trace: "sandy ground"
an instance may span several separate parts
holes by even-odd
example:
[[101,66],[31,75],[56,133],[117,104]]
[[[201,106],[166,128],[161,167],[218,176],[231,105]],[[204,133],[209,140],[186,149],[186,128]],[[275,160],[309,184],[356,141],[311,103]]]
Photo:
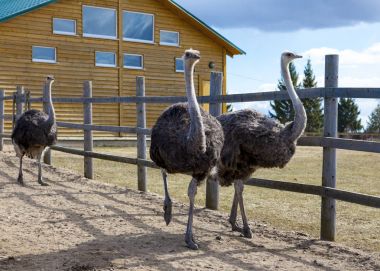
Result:
[[380,253],[368,253],[331,243],[314,240],[303,233],[278,231],[265,224],[251,222],[254,234],[253,239],[248,240],[231,231],[227,222],[228,214],[201,209],[197,209],[194,224],[196,237],[200,245],[200,251],[189,251],[184,244],[184,234],[187,217],[187,205],[174,204],[174,218],[170,227],[165,225],[162,215],[162,198],[152,194],[144,194],[88,180],[70,172],[44,166],[44,179],[51,186],[41,188],[36,181],[36,163],[26,159],[24,174],[26,186],[22,187],[16,183],[18,168],[18,161],[15,157],[0,153],[0,270],[47,270],[81,271],[108,270],[293,270],[380,270]]

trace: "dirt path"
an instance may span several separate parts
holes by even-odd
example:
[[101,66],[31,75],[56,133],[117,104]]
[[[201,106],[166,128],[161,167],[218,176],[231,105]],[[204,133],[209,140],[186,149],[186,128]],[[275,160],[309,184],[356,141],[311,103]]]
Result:
[[24,271],[29,270],[63,270],[67,271],[104,270],[288,270],[380,270],[380,254],[371,254],[329,243],[313,240],[302,234],[281,232],[261,224],[252,224],[255,238],[247,240],[230,231],[226,214],[199,209],[195,217],[195,233],[202,248],[198,251],[189,251],[184,245],[184,234],[187,215],[186,205],[175,204],[173,223],[166,228],[162,215],[162,199],[156,195],[139,193],[87,180],[69,172],[49,167],[44,167],[44,176],[50,187],[40,187],[36,181],[36,163],[25,161],[25,188],[16,184],[18,161],[16,157],[0,154],[0,270]]

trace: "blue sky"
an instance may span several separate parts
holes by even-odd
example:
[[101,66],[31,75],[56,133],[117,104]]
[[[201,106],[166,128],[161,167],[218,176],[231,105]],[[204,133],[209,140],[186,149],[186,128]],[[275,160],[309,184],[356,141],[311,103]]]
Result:
[[[288,50],[302,54],[305,58],[296,62],[297,70],[301,76],[307,59],[311,59],[313,67],[319,86],[324,86],[324,55],[334,53],[340,54],[340,87],[380,87],[380,0],[321,0],[315,1],[293,0],[190,0],[177,0],[178,3],[212,26],[218,31],[248,53],[244,56],[238,56],[228,60],[228,84],[227,89],[229,93],[242,93],[275,90],[277,82],[280,77],[279,59],[282,52]],[[368,116],[377,104],[378,100],[358,99],[363,124],[365,124]],[[234,108],[252,107],[264,113],[268,113],[269,107],[268,103],[234,104]]]

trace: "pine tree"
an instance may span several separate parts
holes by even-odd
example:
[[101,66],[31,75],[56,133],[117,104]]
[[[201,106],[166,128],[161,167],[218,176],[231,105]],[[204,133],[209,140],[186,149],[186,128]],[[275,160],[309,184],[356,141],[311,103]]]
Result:
[[367,128],[366,132],[373,133],[380,133],[380,104],[378,104],[376,108],[374,110],[369,117],[369,121],[367,123]]
[[[285,100],[281,101],[277,100],[272,102],[271,101],[270,105],[274,112],[269,112],[269,114],[271,118],[275,118],[284,124],[294,119],[294,112],[292,102],[289,100]],[[293,63],[289,63],[289,69],[293,85],[296,89],[300,88],[300,84],[298,82],[299,76]],[[278,81],[277,89],[280,91],[286,91],[286,88],[285,83],[283,77],[282,79]]]
[[359,119],[360,111],[357,104],[356,104],[354,99],[350,98],[341,98],[338,105],[338,132],[342,133],[351,132],[357,132],[364,128],[363,127],[361,123],[361,119]]
[[[307,121],[306,132],[310,132],[317,133],[321,131],[323,126],[323,119],[322,102],[322,98],[314,98],[312,99],[304,99],[302,100],[307,116]],[[317,83],[315,77],[312,67],[310,59],[309,59],[305,67],[304,71],[303,88],[313,88],[317,87]]]

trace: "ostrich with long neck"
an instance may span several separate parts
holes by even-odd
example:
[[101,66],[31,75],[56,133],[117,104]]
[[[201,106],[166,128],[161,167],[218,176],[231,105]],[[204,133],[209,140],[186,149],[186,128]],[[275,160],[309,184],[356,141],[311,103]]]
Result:
[[[228,186],[234,183],[235,191],[229,221],[232,226],[232,230],[241,232],[246,238],[251,238],[252,235],[245,212],[243,200],[244,181],[248,179],[258,168],[271,168],[275,167],[282,168],[290,161],[295,152],[298,138],[302,135],[306,126],[307,118],[305,110],[302,103],[294,89],[289,72],[289,65],[292,60],[302,57],[290,52],[284,52],[281,57],[281,70],[284,81],[295,111],[295,117],[293,121],[284,125],[253,110],[243,110],[219,116],[218,119],[222,125],[224,130],[225,140],[221,155],[218,164],[218,178],[222,186]],[[236,222],[238,204],[240,208],[243,224],[243,228],[239,227]]]
[[199,52],[194,50],[187,50],[183,57],[184,61],[186,88],[186,92],[188,103],[178,103],[171,106],[163,112],[152,129],[150,153],[151,158],[162,170],[165,191],[164,210],[164,217],[167,224],[170,223],[172,216],[172,202],[169,195],[167,180],[167,173],[187,173],[193,176],[188,188],[188,193],[190,204],[188,220],[185,240],[189,248],[198,250],[198,246],[194,240],[192,228],[193,221],[194,199],[197,191],[197,187],[205,178],[211,174],[213,168],[215,168],[220,155],[224,139],[223,134],[223,130],[219,122],[212,116],[199,107],[196,97],[194,83],[194,67],[199,62],[200,56]]
[[52,100],[51,90],[54,79],[52,76],[48,76],[47,79],[46,84],[48,88],[48,113],[32,109],[25,112],[17,119],[15,127],[12,134],[12,142],[17,155],[20,160],[18,182],[23,185],[24,183],[23,179],[22,164],[23,157],[26,156],[37,159],[38,165],[38,183],[43,186],[48,185],[42,181],[41,158],[45,148],[56,143],[57,137],[57,130],[55,112]]

